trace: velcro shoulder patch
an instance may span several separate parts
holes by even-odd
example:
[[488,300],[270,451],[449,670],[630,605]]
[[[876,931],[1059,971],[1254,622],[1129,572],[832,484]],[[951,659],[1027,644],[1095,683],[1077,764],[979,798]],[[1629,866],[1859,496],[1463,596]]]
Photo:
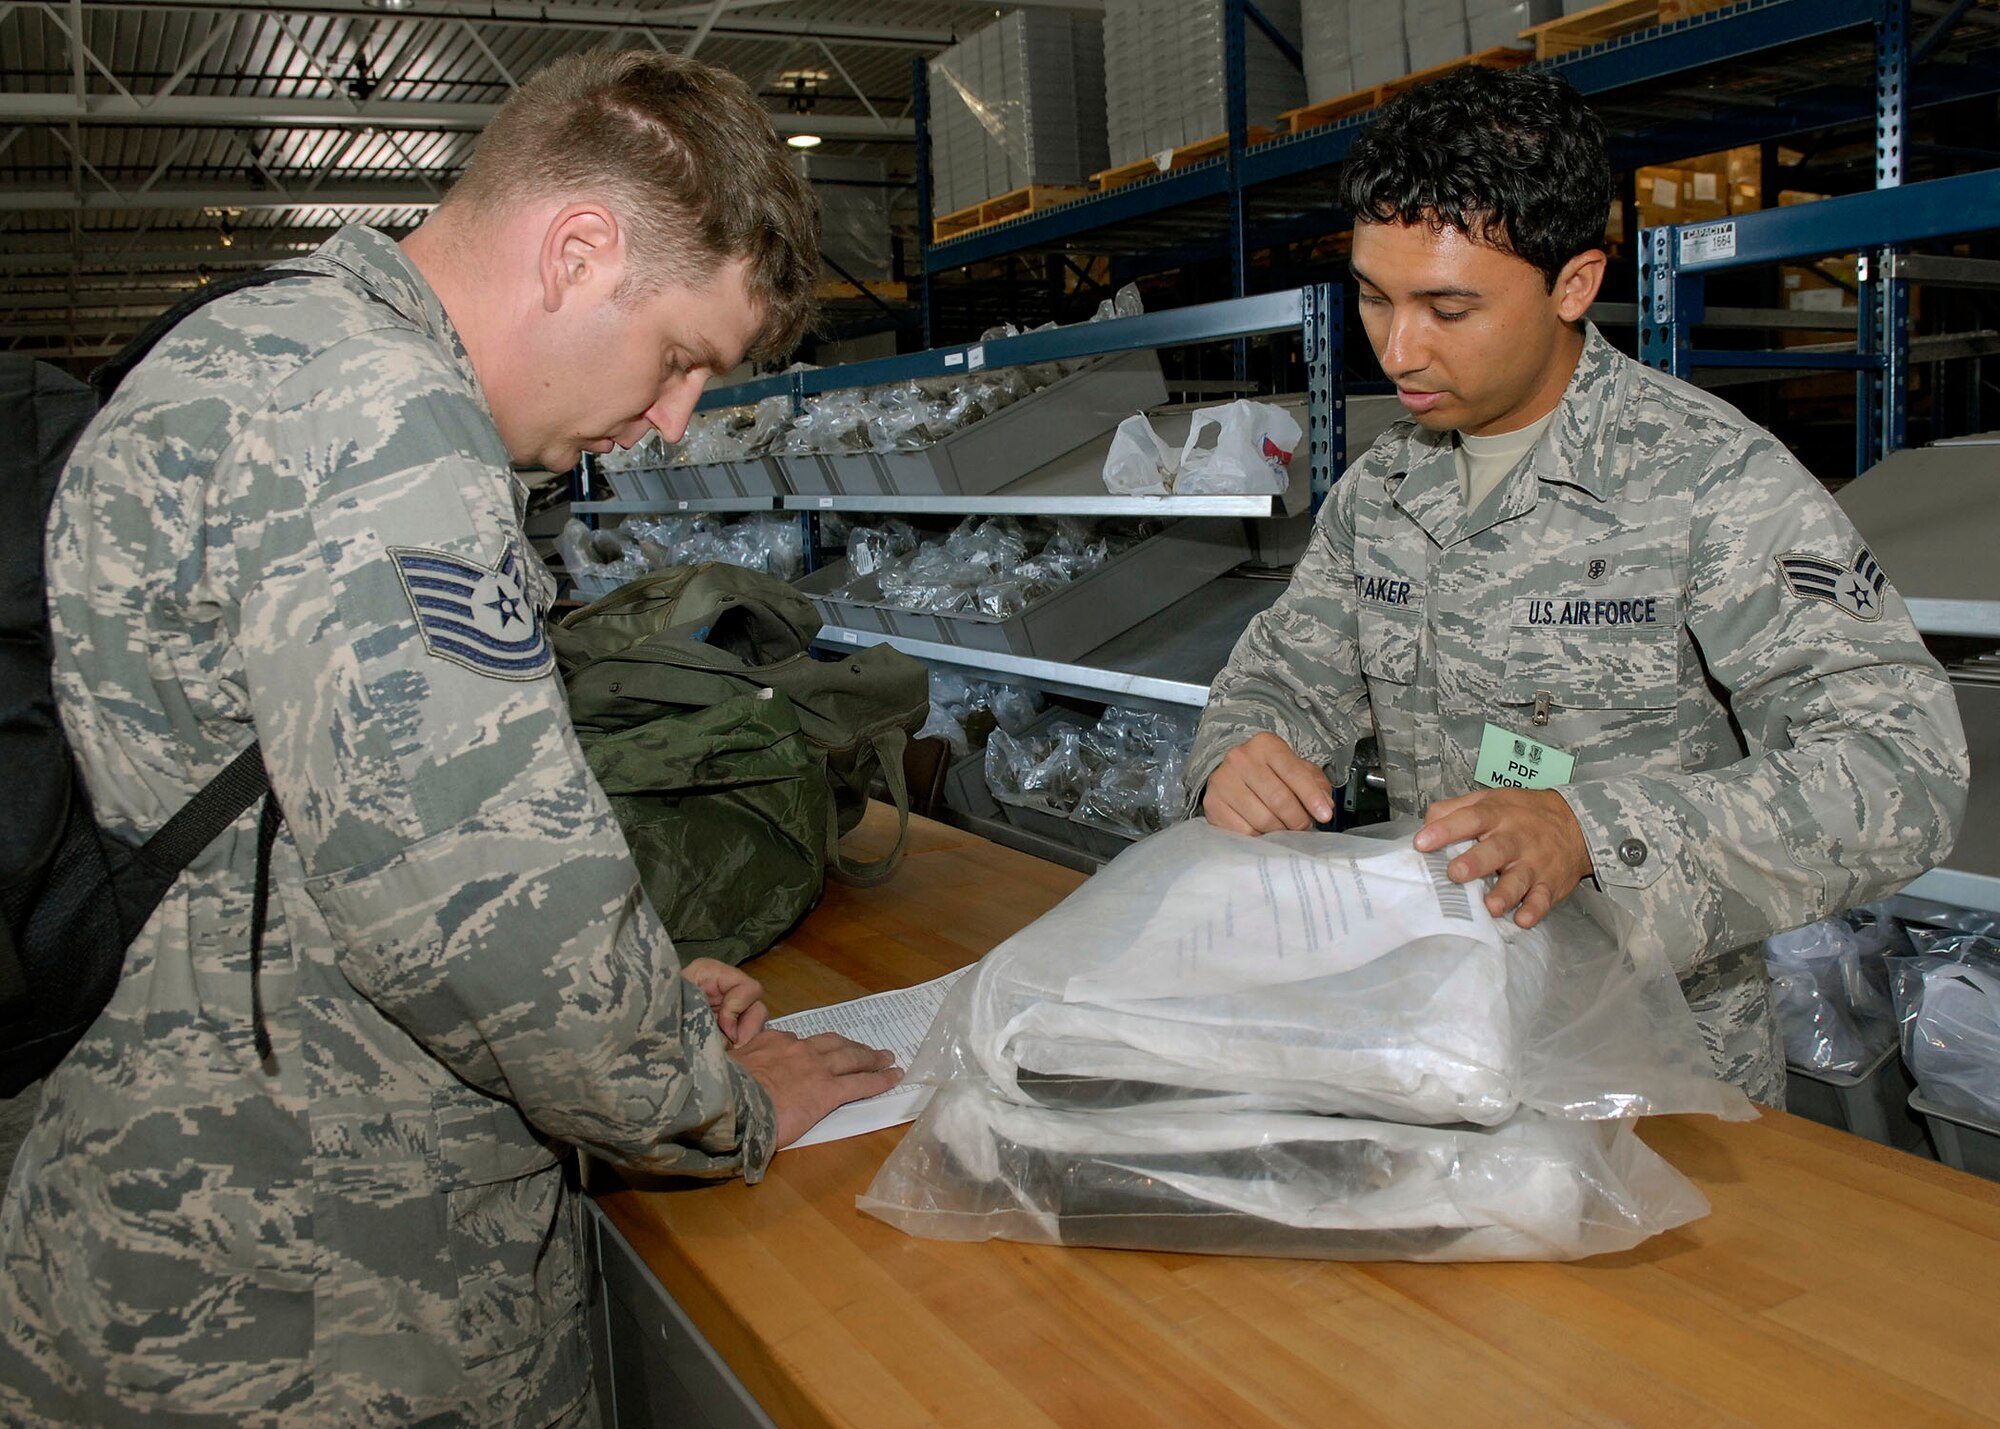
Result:
[[389,552],[414,613],[425,648],[431,654],[482,675],[516,681],[538,680],[554,669],[553,652],[541,614],[529,596],[519,553],[511,546],[497,567],[489,567],[450,553],[419,548],[391,547]]
[[1887,578],[1867,548],[1863,546],[1847,565],[1811,553],[1789,552],[1775,558],[1779,574],[1793,597],[1828,602],[1857,619],[1873,622],[1881,617]]

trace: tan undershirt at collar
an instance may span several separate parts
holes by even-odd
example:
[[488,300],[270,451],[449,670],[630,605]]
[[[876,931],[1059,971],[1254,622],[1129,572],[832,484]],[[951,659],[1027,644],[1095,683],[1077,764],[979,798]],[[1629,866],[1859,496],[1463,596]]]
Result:
[[1525,427],[1510,432],[1489,436],[1472,436],[1462,432],[1456,433],[1456,457],[1462,495],[1468,512],[1478,507],[1499,483],[1519,465],[1554,418],[1557,408]]

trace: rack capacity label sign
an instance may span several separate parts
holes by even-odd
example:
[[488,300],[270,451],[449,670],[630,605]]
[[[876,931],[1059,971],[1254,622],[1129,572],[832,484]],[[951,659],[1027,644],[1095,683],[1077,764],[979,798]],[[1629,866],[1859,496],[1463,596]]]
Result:
[[1683,229],[1679,239],[1679,260],[1682,265],[1691,265],[1735,257],[1737,250],[1737,226],[1732,220]]

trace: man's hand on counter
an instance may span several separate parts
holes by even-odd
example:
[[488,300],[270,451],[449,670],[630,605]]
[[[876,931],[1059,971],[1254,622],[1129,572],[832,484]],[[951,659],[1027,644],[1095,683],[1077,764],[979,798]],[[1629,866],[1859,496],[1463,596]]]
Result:
[[733,1047],[753,1040],[763,1027],[769,1011],[762,1000],[762,984],[738,967],[711,958],[695,958],[683,966],[681,975],[701,990],[720,1029]]
[[1474,847],[1453,859],[1446,870],[1453,881],[1466,884],[1491,875],[1499,875],[1484,901],[1491,915],[1501,918],[1511,912],[1518,927],[1532,928],[1594,871],[1587,842],[1566,800],[1556,790],[1486,789],[1431,804],[1414,842],[1418,851],[1429,852],[1463,841],[1475,841]]
[[1209,823],[1232,832],[1255,835],[1287,829],[1300,832],[1332,819],[1331,782],[1324,770],[1299,756],[1281,736],[1265,730],[1231,749],[1209,777],[1201,805]]
[[887,1091],[899,1083],[902,1075],[889,1052],[868,1047],[831,1032],[804,1038],[766,1027],[756,1037],[731,1048],[731,1054],[770,1094],[776,1114],[778,1147],[787,1146],[839,1106]]

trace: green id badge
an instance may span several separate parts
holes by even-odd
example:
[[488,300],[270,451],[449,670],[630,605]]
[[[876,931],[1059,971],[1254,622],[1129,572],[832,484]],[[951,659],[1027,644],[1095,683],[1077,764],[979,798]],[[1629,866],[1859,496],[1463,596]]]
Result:
[[1576,759],[1562,750],[1488,722],[1484,728],[1475,771],[1475,783],[1486,787],[1537,789],[1548,788],[1569,783]]

